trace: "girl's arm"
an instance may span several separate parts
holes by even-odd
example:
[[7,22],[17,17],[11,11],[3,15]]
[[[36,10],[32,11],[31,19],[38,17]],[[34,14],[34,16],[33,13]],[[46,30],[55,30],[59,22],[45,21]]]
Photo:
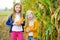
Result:
[[[25,25],[25,21],[20,25],[24,26]],[[24,20],[25,18],[24,13],[23,15]]]
[[25,24],[24,28],[24,32],[26,32],[26,30],[27,26]]
[[20,25],[24,26],[25,25],[25,21]]
[[38,23],[36,19],[34,22],[34,27],[30,27],[30,31],[37,31],[38,27]]
[[11,26],[13,26],[12,15],[11,15],[6,22],[6,25]]

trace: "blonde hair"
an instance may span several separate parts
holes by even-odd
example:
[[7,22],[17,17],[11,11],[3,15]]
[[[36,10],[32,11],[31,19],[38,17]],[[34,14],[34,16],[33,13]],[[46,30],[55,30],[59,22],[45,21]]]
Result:
[[25,23],[28,27],[29,25],[28,15],[26,15],[30,12],[33,16],[33,20],[35,18],[32,10],[29,10],[26,12]]
[[20,5],[20,8],[21,10],[19,11],[21,19],[23,14],[22,14],[22,5],[20,3],[16,3],[13,7],[13,13],[12,20],[14,21],[15,16],[16,14],[15,7],[16,5]]

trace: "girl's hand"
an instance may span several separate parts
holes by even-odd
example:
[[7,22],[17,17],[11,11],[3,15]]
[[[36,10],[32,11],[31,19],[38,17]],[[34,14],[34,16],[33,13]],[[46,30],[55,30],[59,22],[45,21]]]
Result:
[[14,22],[13,26],[17,26],[16,22],[15,24]]
[[16,26],[20,26],[22,24],[20,23],[15,23],[12,25]]
[[30,32],[29,26],[26,30],[26,32]]
[[22,26],[20,25],[24,22],[18,22],[17,25],[20,26]]

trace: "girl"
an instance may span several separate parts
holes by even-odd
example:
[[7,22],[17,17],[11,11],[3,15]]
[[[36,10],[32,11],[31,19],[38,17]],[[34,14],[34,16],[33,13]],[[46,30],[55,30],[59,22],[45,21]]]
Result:
[[37,36],[38,23],[36,19],[35,19],[32,11],[30,10],[28,10],[26,14],[26,23],[24,29],[25,35],[27,40],[36,40]]
[[13,40],[18,40],[16,39],[20,40],[23,40],[24,39],[23,36],[23,31],[24,21],[17,21],[23,18],[22,10],[22,6],[18,3],[17,2],[14,6],[13,12],[9,18],[8,19],[6,23],[6,24],[10,26],[11,38]]

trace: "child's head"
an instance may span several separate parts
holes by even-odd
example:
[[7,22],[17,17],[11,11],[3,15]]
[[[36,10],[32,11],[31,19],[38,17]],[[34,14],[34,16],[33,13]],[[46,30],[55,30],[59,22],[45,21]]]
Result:
[[34,16],[32,11],[30,10],[28,10],[26,14],[28,20],[32,20]]
[[20,3],[16,3],[14,6],[14,10],[13,8],[14,13],[21,13],[22,9],[22,7]]
[[34,19],[34,15],[32,11],[33,10],[28,10],[26,13],[26,19],[25,23],[28,27],[29,24],[29,21]]
[[16,3],[13,8],[13,14],[12,19],[14,22],[15,14],[18,13],[20,14],[20,18],[22,18],[23,13],[22,12],[22,5],[20,3]]

